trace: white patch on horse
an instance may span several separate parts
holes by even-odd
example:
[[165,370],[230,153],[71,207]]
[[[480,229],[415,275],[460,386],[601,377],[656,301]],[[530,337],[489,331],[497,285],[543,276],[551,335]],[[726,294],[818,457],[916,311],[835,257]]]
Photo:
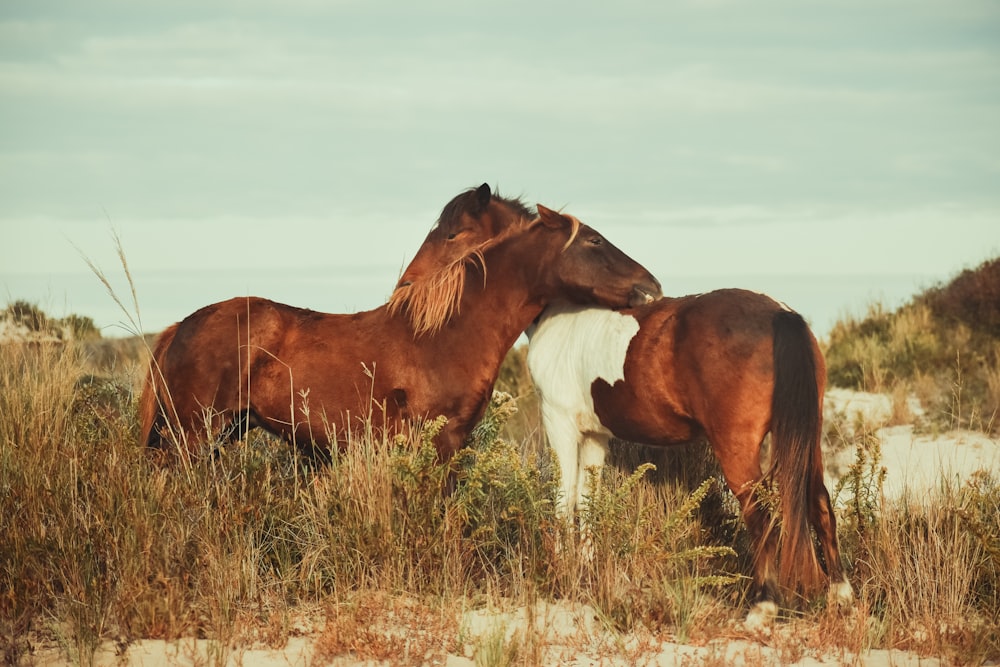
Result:
[[591,390],[594,381],[601,379],[611,384],[624,379],[624,366],[629,345],[639,330],[638,321],[632,316],[608,310],[561,304],[550,306],[542,315],[538,323],[527,332],[529,338],[528,367],[541,401],[543,423],[551,446],[560,466],[563,493],[561,510],[568,515],[587,493],[587,467],[602,465],[611,433],[600,421],[595,412]]
[[545,311],[536,325],[528,332],[530,345],[527,359],[530,372],[539,390],[546,398],[568,408],[590,413],[594,410],[590,387],[595,380],[602,379],[611,384],[624,379],[624,365],[629,345],[639,330],[638,321],[632,316],[608,310],[559,304],[552,306]]

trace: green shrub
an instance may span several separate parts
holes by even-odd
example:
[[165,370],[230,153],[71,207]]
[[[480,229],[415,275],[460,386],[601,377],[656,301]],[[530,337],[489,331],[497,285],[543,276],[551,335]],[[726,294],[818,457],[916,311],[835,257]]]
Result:
[[837,322],[824,346],[831,385],[878,392],[906,394],[918,390],[933,421],[944,427],[971,427],[990,432],[1000,428],[1000,265],[999,258],[984,263],[976,269],[964,271],[948,284],[928,289],[894,312],[889,312],[879,304],[870,306],[867,315],[860,319],[850,318]]

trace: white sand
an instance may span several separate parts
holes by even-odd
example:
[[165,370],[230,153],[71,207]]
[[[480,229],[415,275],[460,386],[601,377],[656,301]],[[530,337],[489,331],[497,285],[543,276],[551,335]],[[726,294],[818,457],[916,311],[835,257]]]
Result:
[[[892,404],[889,396],[837,389],[828,390],[826,411],[828,419],[834,414],[846,416],[849,425],[862,421],[874,431],[881,443],[881,465],[885,468],[886,476],[883,491],[887,499],[898,499],[904,496],[912,500],[932,498],[933,492],[948,484],[953,490],[967,481],[980,469],[1000,478],[1000,441],[978,432],[954,431],[938,435],[915,433],[914,425],[886,426],[892,412]],[[826,466],[835,472],[828,475],[827,481],[832,487],[855,459],[855,450],[850,449],[826,453]],[[916,399],[910,398],[909,412],[919,418],[924,412]]]
[[[793,648],[797,642],[785,639],[779,648],[743,637],[715,640],[700,645],[684,644],[649,637],[625,636],[603,630],[596,611],[584,605],[552,604],[540,602],[533,611],[535,639],[544,642],[541,664],[574,667],[631,667],[635,665],[721,665],[765,667],[775,666],[806,667],[857,665],[869,667],[939,667],[945,663],[935,658],[923,658],[899,650],[871,650],[859,656],[846,652],[832,652],[823,656],[804,648]],[[365,661],[346,654],[330,660],[315,656],[310,638],[290,638],[283,649],[253,648],[235,648],[223,654],[217,642],[188,639],[176,641],[147,640],[134,643],[121,655],[116,655],[113,644],[107,643],[96,653],[94,665],[104,667],[130,665],[152,667],[209,665],[220,664],[249,667],[269,667],[331,665],[346,667],[394,664],[390,662]],[[507,611],[476,610],[466,614],[462,625],[467,642],[461,655],[452,654],[423,663],[450,667],[476,667],[476,645],[481,647],[499,632],[507,642],[529,627],[527,609],[521,608]],[[71,663],[51,649],[35,654],[34,665],[49,667]],[[408,660],[403,664],[421,664]]]

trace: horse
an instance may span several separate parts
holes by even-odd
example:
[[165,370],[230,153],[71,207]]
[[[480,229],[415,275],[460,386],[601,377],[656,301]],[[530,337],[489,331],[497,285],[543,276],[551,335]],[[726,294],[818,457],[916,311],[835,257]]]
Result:
[[350,314],[321,313],[254,297],[241,297],[206,306],[164,331],[156,341],[140,401],[141,443],[160,450],[173,443],[179,453],[196,454],[201,445],[237,440],[248,428],[259,427],[281,437],[313,458],[343,447],[370,425],[389,435],[408,432],[413,423],[443,415],[448,420],[433,440],[443,461],[456,452],[484,413],[503,358],[521,333],[553,299],[620,308],[660,296],[659,285],[649,272],[578,219],[538,206],[537,218],[523,205],[489,196],[482,190],[460,194],[446,207],[439,225],[504,216],[504,230],[434,268],[434,249],[422,246],[420,278],[398,286],[387,304],[373,310]]
[[[755,598],[746,621],[749,627],[760,627],[776,615],[779,589],[799,596],[817,591],[825,577],[829,584],[829,600],[845,606],[854,596],[843,568],[829,493],[824,483],[821,446],[825,361],[815,338],[802,316],[767,296],[740,289],[727,289],[661,300],[619,311],[568,304],[551,305],[529,331],[528,367],[540,398],[544,428],[561,469],[562,513],[569,517],[590,495],[588,467],[602,467],[611,437],[661,447],[707,438],[718,461],[727,484],[738,500],[751,539]],[[822,552],[821,565],[809,527],[815,530]],[[776,518],[764,500],[778,496]],[[761,451],[767,433],[771,435],[768,451]]]
[[[588,496],[589,466],[603,465],[610,436],[664,447],[707,435],[729,486],[739,501],[754,547],[754,602],[747,617],[749,626],[763,626],[777,611],[778,588],[805,592],[818,588],[821,566],[811,543],[810,523],[820,539],[829,587],[828,599],[839,605],[850,605],[854,595],[842,566],[836,532],[836,521],[822,476],[821,434],[825,363],[814,337],[799,314],[765,296],[742,290],[723,290],[707,294],[658,301],[624,312],[551,305],[529,329],[529,370],[541,399],[543,423],[561,472],[560,511],[567,521]],[[489,227],[468,219],[441,223],[435,231],[444,241],[433,247],[434,260],[457,255],[499,231],[496,218]],[[770,480],[780,490],[780,523],[755,498],[755,492]],[[419,253],[401,277],[401,284],[418,279],[426,265]],[[766,475],[759,457],[766,433],[772,433],[771,464]],[[778,545],[782,547],[781,567],[776,571]],[[634,403],[622,398],[635,395]]]

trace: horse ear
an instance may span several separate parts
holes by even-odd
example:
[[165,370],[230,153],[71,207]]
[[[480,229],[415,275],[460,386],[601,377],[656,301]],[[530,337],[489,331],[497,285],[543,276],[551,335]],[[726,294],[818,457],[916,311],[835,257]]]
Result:
[[539,217],[544,225],[550,228],[557,229],[571,225],[570,219],[558,212],[552,210],[538,203],[536,207]]
[[476,194],[478,203],[480,207],[484,207],[488,205],[491,199],[492,195],[490,187],[487,183],[484,183],[477,188]]

